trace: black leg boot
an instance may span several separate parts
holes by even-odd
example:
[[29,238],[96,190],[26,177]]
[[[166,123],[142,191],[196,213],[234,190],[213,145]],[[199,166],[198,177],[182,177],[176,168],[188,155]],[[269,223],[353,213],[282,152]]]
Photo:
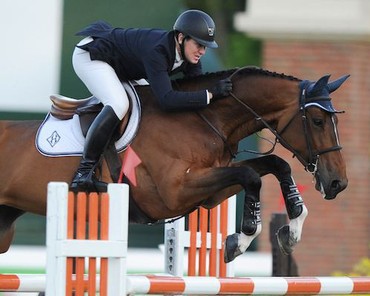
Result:
[[105,106],[95,119],[91,125],[87,134],[82,159],[69,189],[76,192],[78,191],[99,192],[106,191],[107,185],[106,183],[99,181],[95,175],[95,170],[102,154],[118,125],[120,121],[111,106]]

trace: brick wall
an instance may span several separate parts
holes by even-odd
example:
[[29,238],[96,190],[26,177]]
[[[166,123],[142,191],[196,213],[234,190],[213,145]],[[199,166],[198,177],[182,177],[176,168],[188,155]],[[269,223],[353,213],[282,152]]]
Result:
[[[292,75],[302,79],[316,80],[324,74],[332,74],[332,79],[336,79],[345,74],[351,74],[350,78],[332,95],[336,109],[345,110],[345,114],[339,114],[339,128],[342,150],[347,166],[347,173],[349,184],[346,190],[338,195],[336,199],[331,201],[323,200],[320,193],[315,191],[312,176],[304,171],[302,165],[285,150],[279,147],[275,152],[291,163],[296,182],[305,188],[302,194],[309,212],[304,226],[302,240],[297,246],[293,254],[298,264],[299,272],[301,276],[318,275],[330,275],[335,271],[349,272],[362,257],[369,257],[370,233],[370,191],[369,187],[370,175],[369,161],[370,157],[370,102],[370,43],[364,42],[280,41],[265,41],[263,51],[263,67],[269,70]],[[263,178],[263,186],[261,198],[262,204],[263,231],[259,240],[259,250],[264,251],[270,251],[268,225],[272,213],[281,211],[279,204],[279,185],[273,177],[268,176]],[[261,142],[262,151],[268,150],[269,146]]]

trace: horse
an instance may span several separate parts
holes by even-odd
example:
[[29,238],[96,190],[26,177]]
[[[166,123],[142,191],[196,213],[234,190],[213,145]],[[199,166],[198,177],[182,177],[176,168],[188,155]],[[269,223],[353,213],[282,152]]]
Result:
[[[332,105],[330,94],[340,87],[349,74],[329,83],[330,75],[326,75],[315,81],[305,80],[255,67],[244,67],[205,74],[196,77],[173,80],[173,87],[178,90],[187,91],[206,89],[221,79],[231,78],[234,90],[225,98],[214,101],[204,109],[169,112],[161,110],[149,86],[137,86],[136,90],[141,100],[142,112],[138,131],[130,146],[140,159],[140,164],[135,168],[136,184],[130,183],[130,223],[148,224],[185,215],[199,207],[213,208],[227,198],[244,190],[244,208],[240,232],[228,236],[224,244],[225,252],[224,262],[229,262],[245,251],[253,240],[261,231],[260,202],[260,192],[263,176],[273,174],[280,184],[290,222],[279,230],[278,237],[279,245],[284,253],[290,253],[299,240],[304,220],[308,212],[294,182],[289,164],[281,158],[271,153],[247,160],[235,161],[239,140],[267,128],[276,136],[276,142],[292,152],[316,181],[316,189],[327,199],[333,199],[346,187],[348,182],[337,129],[338,112]],[[13,238],[16,219],[26,212],[46,215],[46,205],[47,183],[57,181],[70,183],[81,156],[49,157],[41,154],[35,147],[35,136],[42,121],[0,121],[0,253],[7,252]],[[106,163],[103,159],[100,178],[108,183],[113,181]],[[124,151],[117,154],[122,162],[125,155]]]

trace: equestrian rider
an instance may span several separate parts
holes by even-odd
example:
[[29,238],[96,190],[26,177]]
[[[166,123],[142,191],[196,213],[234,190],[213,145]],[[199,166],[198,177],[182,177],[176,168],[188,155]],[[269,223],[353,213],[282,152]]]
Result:
[[70,186],[73,191],[83,190],[96,191],[106,187],[105,183],[98,181],[95,175],[95,169],[103,152],[120,121],[125,115],[129,106],[129,102],[121,81],[147,79],[161,108],[165,110],[191,110],[207,106],[211,100],[227,96],[233,87],[230,80],[222,80],[208,90],[185,92],[173,90],[170,79],[170,75],[181,72],[187,77],[203,74],[200,59],[205,53],[207,47],[212,48],[219,47],[215,41],[215,23],[209,15],[199,10],[189,10],[184,12],[177,19],[171,32],[158,29],[133,29],[113,28],[105,22],[97,21],[76,34],[86,37],[78,43],[74,51],[72,61],[75,72],[84,83],[88,89],[104,106],[93,122],[87,134],[82,159]]

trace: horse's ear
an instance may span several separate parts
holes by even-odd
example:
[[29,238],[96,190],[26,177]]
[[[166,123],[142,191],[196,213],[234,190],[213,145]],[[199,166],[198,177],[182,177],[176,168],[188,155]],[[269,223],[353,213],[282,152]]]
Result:
[[329,83],[328,82],[327,88],[328,86],[329,93],[333,92],[340,87],[343,83],[350,75],[348,74],[346,75],[345,75],[336,80]]
[[331,75],[329,74],[326,75],[322,77],[317,81],[315,83],[310,90],[310,93],[311,95],[318,94],[322,93],[322,90],[327,86],[329,79]]
[[313,83],[308,87],[307,92],[307,97],[310,98],[322,95],[322,93],[326,91],[327,93],[327,87],[330,76],[330,74],[329,74],[322,77],[314,83]]

